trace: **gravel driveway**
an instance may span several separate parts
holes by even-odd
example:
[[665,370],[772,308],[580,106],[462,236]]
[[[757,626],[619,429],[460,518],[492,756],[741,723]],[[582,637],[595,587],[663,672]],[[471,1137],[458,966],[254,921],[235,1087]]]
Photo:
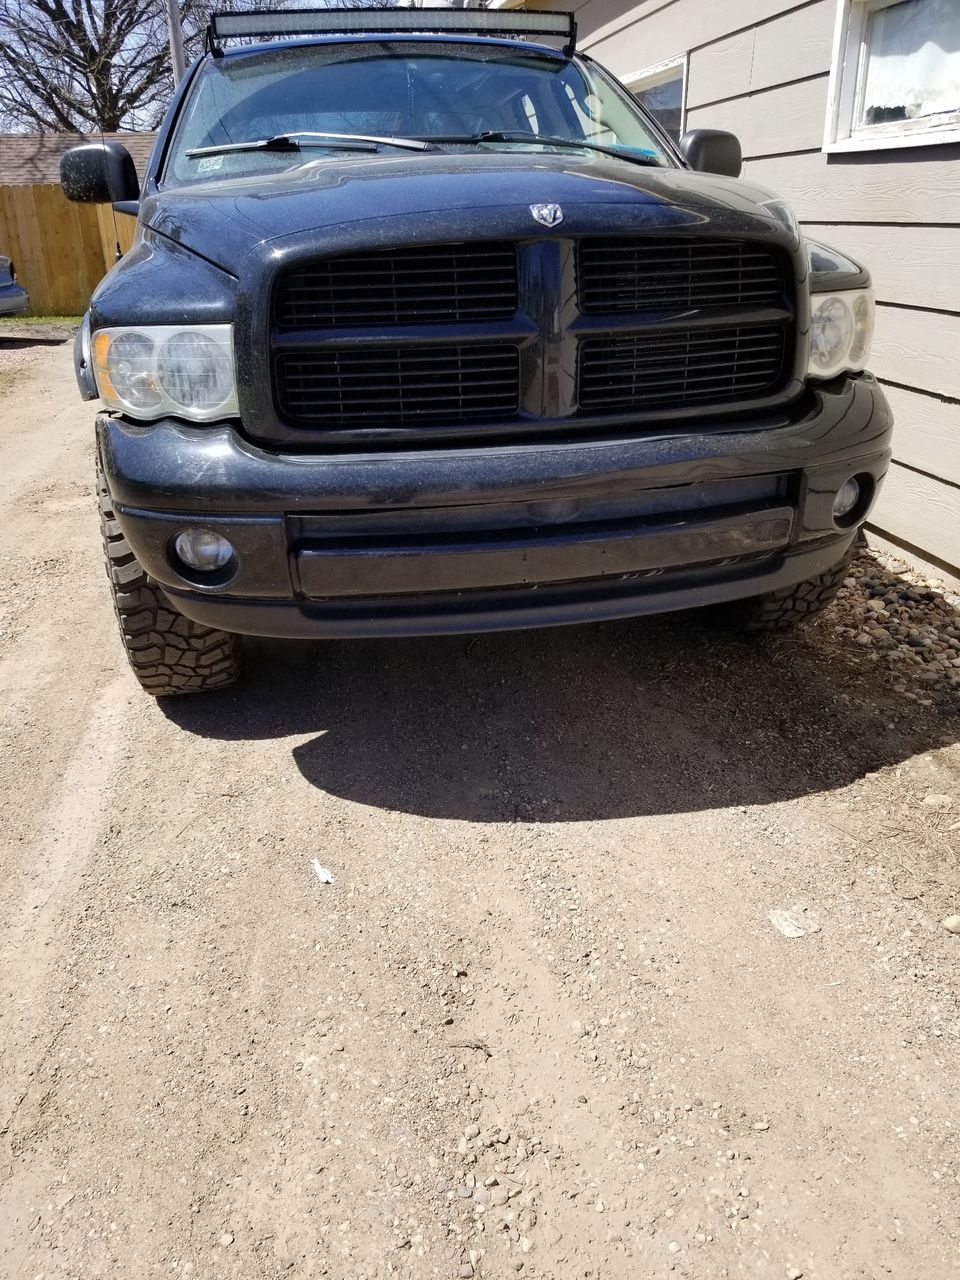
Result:
[[[5,1277],[336,1277],[718,1278],[947,1280],[960,1274],[960,940],[943,922],[960,911],[960,760],[951,603],[867,560],[837,606],[803,636],[746,642],[700,617],[476,638],[315,644],[251,643],[247,682],[220,697],[158,705],[140,693],[123,662],[102,572],[92,491],[92,408],[76,398],[68,345],[7,353],[0,412],[0,695],[3,747],[0,757],[0,1273]],[[881,613],[902,618],[903,649],[884,642]],[[935,614],[938,662],[918,642]]]

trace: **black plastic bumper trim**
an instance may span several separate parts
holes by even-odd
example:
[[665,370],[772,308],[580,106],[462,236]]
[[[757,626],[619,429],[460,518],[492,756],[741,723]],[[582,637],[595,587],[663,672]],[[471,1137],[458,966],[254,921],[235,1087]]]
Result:
[[642,575],[501,590],[441,593],[415,597],[277,603],[209,596],[167,590],[176,607],[193,620],[233,633],[299,639],[389,637],[458,634],[587,623],[682,610],[744,598],[797,583],[827,571],[842,558],[855,535],[851,534],[786,554],[752,558],[737,563],[683,569],[671,573]]

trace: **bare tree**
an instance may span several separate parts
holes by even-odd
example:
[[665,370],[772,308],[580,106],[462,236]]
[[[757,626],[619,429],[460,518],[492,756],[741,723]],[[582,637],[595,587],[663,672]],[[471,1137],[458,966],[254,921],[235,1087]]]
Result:
[[[156,126],[164,113],[173,88],[165,0],[0,0],[0,118],[4,127],[45,132],[107,132]],[[178,0],[188,61],[199,53],[211,9],[250,10],[269,7],[265,0]]]

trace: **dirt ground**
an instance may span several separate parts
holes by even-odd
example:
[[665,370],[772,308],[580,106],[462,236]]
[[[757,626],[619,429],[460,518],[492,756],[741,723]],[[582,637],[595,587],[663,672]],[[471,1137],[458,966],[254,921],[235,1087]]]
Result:
[[[960,1274],[960,939],[941,923],[960,908],[960,718],[949,686],[899,694],[885,664],[837,631],[835,609],[799,638],[744,641],[697,617],[477,638],[312,644],[252,643],[246,682],[226,695],[158,704],[140,693],[122,658],[101,565],[92,488],[94,410],[76,397],[68,344],[8,349],[0,416],[0,735],[0,1275],[13,1278],[477,1277],[876,1280],[947,1280]],[[808,932],[786,938],[770,919],[790,910]],[[314,857],[335,876],[320,884]]]

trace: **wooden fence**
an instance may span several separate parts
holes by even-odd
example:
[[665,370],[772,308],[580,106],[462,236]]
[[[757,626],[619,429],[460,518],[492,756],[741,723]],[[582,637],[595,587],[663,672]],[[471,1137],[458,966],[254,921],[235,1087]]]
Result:
[[0,251],[14,260],[20,282],[30,293],[30,315],[74,315],[85,311],[94,287],[115,262],[117,238],[124,253],[130,248],[136,224],[135,219],[112,211],[111,207],[69,203],[57,183],[29,185],[0,185]]

